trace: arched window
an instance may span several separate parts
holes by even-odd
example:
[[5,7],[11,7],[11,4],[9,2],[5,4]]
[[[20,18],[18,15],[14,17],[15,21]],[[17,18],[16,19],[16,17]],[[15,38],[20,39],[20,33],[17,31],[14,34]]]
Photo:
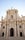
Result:
[[12,20],[13,19],[13,15],[11,15]]
[[16,27],[17,25],[17,20],[16,22]]
[[17,13],[17,11],[14,12]]
[[3,26],[3,30],[5,27],[6,26]]
[[21,28],[21,25],[18,27]]
[[12,27],[10,30],[10,36],[14,36],[14,29]]

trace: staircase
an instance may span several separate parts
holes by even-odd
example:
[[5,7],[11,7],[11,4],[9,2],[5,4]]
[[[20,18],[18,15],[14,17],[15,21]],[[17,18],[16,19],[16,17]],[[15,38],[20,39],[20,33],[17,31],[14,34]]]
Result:
[[2,37],[1,36],[0,40],[25,40],[25,37],[8,37],[7,39]]

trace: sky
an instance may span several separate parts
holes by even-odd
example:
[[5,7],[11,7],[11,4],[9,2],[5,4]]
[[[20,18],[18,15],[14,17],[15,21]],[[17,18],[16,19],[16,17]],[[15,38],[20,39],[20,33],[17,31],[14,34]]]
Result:
[[6,13],[7,10],[13,8],[18,9],[18,13],[21,17],[21,15],[25,16],[25,0],[0,0],[0,19],[2,16],[5,17]]

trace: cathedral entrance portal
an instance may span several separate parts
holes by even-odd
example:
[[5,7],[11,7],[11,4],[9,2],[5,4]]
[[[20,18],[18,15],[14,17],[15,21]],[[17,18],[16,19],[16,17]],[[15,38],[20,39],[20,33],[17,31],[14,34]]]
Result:
[[10,30],[10,36],[14,36],[14,29],[12,27]]

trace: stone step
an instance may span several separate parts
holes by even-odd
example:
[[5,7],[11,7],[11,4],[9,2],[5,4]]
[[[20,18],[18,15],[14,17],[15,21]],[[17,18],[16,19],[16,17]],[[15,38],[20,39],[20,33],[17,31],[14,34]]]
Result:
[[1,37],[0,40],[25,40],[25,37],[11,37],[5,38]]

